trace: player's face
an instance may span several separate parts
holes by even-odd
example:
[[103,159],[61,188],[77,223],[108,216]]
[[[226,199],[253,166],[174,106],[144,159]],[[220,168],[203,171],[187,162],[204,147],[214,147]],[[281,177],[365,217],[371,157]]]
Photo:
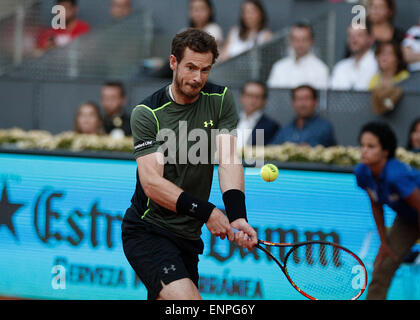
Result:
[[182,95],[184,99],[191,100],[197,98],[208,79],[212,67],[213,55],[211,52],[203,53],[199,53],[192,50],[187,47],[184,52],[184,56],[180,62],[178,62],[175,56],[171,55],[170,60],[171,69],[174,71],[174,82],[175,88],[178,94]]
[[383,149],[377,136],[369,132],[364,132],[360,138],[361,152],[361,161],[366,165],[370,166],[378,164],[387,160],[388,153],[389,152]]

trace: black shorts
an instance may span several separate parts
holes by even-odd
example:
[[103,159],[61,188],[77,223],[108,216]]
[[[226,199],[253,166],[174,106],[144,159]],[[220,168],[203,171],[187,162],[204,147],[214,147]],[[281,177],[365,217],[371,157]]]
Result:
[[199,278],[198,271],[198,255],[203,253],[203,243],[201,239],[195,240],[190,240],[178,237],[164,229],[140,219],[133,207],[129,207],[126,212],[122,224],[122,242],[125,255],[127,259],[137,275],[147,288],[148,292],[147,300],[155,300],[162,289],[161,281],[165,284],[184,278],[190,278],[197,287]]

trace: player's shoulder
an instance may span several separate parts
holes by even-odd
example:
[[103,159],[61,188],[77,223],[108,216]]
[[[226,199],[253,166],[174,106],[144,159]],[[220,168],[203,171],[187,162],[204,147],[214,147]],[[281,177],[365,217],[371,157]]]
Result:
[[408,164],[404,163],[399,160],[395,158],[394,158],[387,160],[386,169],[385,167],[387,179],[390,180],[398,180],[400,177],[415,174],[415,170],[410,166]]
[[358,163],[354,168],[354,173],[356,176],[360,176],[367,175],[369,174],[370,170],[368,166],[362,163]]
[[222,95],[229,89],[225,86],[218,85],[216,84],[211,82],[207,82],[201,91],[203,94],[207,94],[209,95],[214,94],[218,95]]
[[171,101],[168,96],[167,93],[167,86],[165,86],[160,89],[156,91],[152,94],[140,102],[137,106],[141,106],[146,107],[152,110],[155,110],[163,106]]

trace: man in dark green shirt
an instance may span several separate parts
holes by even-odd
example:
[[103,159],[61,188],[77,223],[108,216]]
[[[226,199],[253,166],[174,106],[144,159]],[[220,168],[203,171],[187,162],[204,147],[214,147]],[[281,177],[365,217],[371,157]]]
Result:
[[[188,29],[173,38],[170,64],[173,74],[172,84],[157,91],[134,108],[131,117],[131,125],[134,141],[134,154],[138,165],[136,190],[132,198],[132,205],[127,210],[122,225],[122,236],[124,252],[129,262],[148,290],[148,299],[201,299],[198,288],[198,255],[203,252],[203,243],[200,237],[203,223],[214,236],[233,241],[245,248],[252,249],[257,243],[257,233],[247,222],[245,204],[243,167],[236,153],[236,138],[235,131],[238,118],[233,96],[228,88],[206,82],[211,69],[218,56],[217,45],[213,37],[197,29]],[[219,165],[218,169],[220,185],[227,216],[208,201],[213,177],[213,168],[215,161]],[[234,234],[232,227],[241,230]]]

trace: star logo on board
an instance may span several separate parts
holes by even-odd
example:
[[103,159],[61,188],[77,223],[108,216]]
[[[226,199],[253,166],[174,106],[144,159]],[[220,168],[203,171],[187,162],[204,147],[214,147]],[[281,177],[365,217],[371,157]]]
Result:
[[13,215],[22,207],[25,205],[21,204],[11,203],[9,197],[6,183],[5,183],[1,194],[0,205],[0,230],[3,225],[7,227],[16,239],[17,239],[17,237],[14,225],[12,219]]

